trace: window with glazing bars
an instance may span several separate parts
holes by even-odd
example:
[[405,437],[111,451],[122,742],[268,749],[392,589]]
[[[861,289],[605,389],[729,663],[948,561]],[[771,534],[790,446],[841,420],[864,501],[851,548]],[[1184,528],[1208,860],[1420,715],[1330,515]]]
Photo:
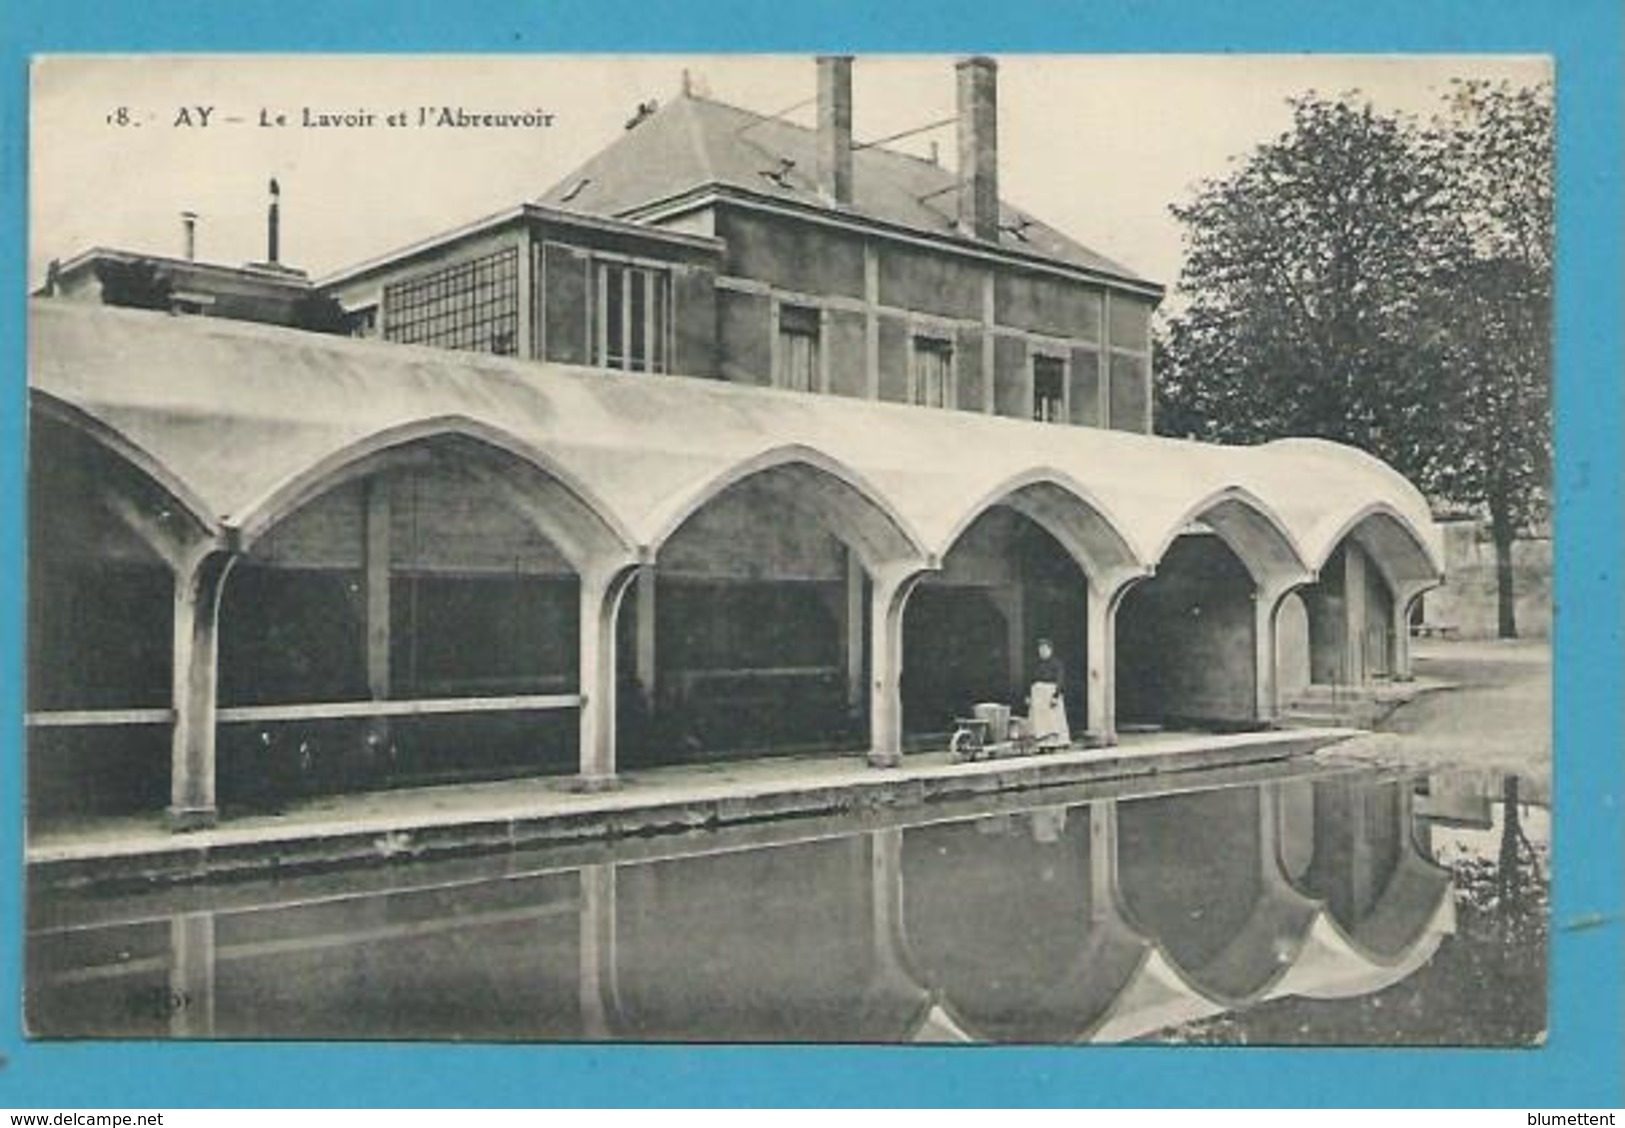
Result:
[[935,407],[945,407],[950,405],[949,391],[952,383],[953,347],[948,340],[930,337],[915,337],[913,344],[911,379],[911,401],[917,405]]
[[594,365],[637,372],[668,372],[670,324],[670,274],[664,270],[616,262],[600,262],[596,269],[595,303]]
[[503,355],[516,355],[518,321],[517,248],[508,248],[480,258],[444,267],[385,287],[383,295],[384,337],[392,341]]
[[1063,360],[1048,356],[1034,356],[1033,361],[1033,419],[1042,422],[1065,422],[1065,366]]
[[778,367],[777,387],[800,391],[815,391],[819,389],[820,314],[817,309],[785,305],[779,308]]

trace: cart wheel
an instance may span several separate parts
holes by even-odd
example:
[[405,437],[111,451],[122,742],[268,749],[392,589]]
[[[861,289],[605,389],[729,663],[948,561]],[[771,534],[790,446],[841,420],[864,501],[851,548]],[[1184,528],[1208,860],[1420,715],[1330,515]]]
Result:
[[977,759],[982,749],[982,742],[980,736],[975,730],[968,728],[959,728],[953,735],[949,749],[958,761],[967,761]]

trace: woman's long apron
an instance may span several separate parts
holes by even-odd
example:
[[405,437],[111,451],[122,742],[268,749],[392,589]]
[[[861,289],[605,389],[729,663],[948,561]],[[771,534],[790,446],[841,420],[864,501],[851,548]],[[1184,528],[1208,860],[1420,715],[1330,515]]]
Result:
[[1072,745],[1064,698],[1060,686],[1053,682],[1037,681],[1031,685],[1029,704],[1029,721],[1032,733],[1037,737],[1039,746],[1045,748],[1062,748]]

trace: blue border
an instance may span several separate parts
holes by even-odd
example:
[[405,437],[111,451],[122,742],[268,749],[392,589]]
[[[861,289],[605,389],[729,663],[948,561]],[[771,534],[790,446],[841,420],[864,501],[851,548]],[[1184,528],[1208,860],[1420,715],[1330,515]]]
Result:
[[11,0],[0,15],[0,270],[11,298],[0,303],[0,345],[8,378],[0,405],[0,574],[19,579],[0,603],[0,810],[0,1000],[20,998],[20,825],[14,814],[22,781],[19,710],[22,661],[24,319],[28,55],[44,51],[781,51],[1392,52],[1544,52],[1557,57],[1559,94],[1558,455],[1556,860],[1552,1019],[1549,1045],[1538,1051],[1384,1051],[784,1049],[27,1045],[10,1001],[0,1008],[0,1107],[370,1106],[781,1105],[1443,1106],[1618,1107],[1625,1103],[1621,923],[1625,811],[1621,664],[1622,386],[1622,113],[1624,24],[1618,0],[1368,0],[1334,5],[1301,0],[1002,0],[997,4],[890,0],[885,5],[721,0],[659,5],[657,14],[633,0],[557,3],[491,0],[406,4],[393,0],[199,0],[118,4],[67,0]]

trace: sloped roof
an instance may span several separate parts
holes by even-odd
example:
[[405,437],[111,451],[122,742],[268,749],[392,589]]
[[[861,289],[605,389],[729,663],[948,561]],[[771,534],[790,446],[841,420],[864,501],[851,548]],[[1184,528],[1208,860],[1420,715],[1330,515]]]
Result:
[[655,377],[316,334],[270,326],[111,308],[56,300],[35,300],[30,308],[30,384],[35,394],[68,406],[122,446],[215,533],[257,529],[296,485],[320,486],[362,454],[440,428],[494,442],[582,501],[628,554],[652,553],[699,505],[757,470],[790,466],[813,491],[835,484],[862,498],[863,518],[920,559],[941,560],[973,517],[1021,489],[1038,488],[1111,531],[1113,569],[1153,568],[1175,536],[1222,501],[1265,516],[1302,567],[1316,570],[1354,527],[1390,530],[1368,546],[1406,581],[1433,582],[1442,574],[1442,549],[1424,497],[1395,471],[1367,454],[1326,442],[1292,440],[1243,448],[670,376]]
[[[818,191],[815,129],[689,94],[667,103],[540,196],[540,203],[618,217],[705,187],[721,187],[876,220],[976,246],[986,246],[955,231],[957,175],[935,163],[879,146],[856,148],[853,154],[853,203],[838,207]],[[1001,201],[1000,248],[1012,254],[1040,257],[1143,285],[1152,284],[1126,267],[1086,247],[1006,201]],[[794,163],[780,175],[785,160]]]

